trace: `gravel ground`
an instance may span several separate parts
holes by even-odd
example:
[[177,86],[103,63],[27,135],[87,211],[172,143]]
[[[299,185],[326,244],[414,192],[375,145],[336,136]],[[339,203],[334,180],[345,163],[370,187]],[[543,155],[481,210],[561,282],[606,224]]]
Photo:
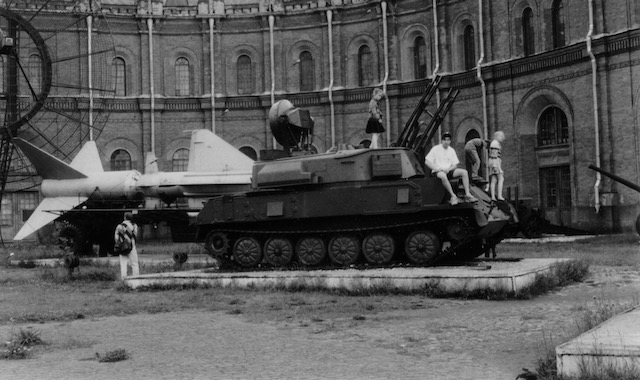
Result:
[[[60,323],[56,322],[33,325],[49,345],[35,352],[32,359],[1,361],[0,379],[346,379],[514,379],[523,367],[534,369],[545,339],[555,339],[572,330],[583,309],[596,302],[626,303],[640,300],[640,268],[616,267],[591,267],[592,274],[586,281],[531,300],[515,301],[454,300],[407,297],[408,304],[382,308],[371,315],[343,318],[251,322],[243,313],[235,315],[219,312],[190,311],[120,316]],[[133,356],[129,360],[112,363],[101,363],[94,360],[96,354],[119,348],[125,348]],[[0,337],[10,336],[11,329],[28,327],[6,325],[0,327]]]

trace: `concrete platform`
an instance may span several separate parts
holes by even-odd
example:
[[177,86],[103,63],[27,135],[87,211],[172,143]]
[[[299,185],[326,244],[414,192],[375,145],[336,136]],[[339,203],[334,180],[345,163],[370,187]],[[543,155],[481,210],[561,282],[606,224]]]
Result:
[[405,268],[371,269],[364,270],[350,269],[295,271],[220,272],[209,269],[165,273],[149,274],[125,278],[125,284],[134,289],[147,286],[168,285],[186,285],[201,284],[211,286],[246,288],[298,287],[302,286],[331,289],[341,288],[349,290],[370,288],[380,286],[409,290],[418,289],[426,285],[432,285],[449,292],[488,289],[515,292],[531,284],[538,274],[550,273],[554,267],[567,259],[524,259],[519,261],[496,261],[478,262],[468,266],[445,266],[422,268]]
[[[172,255],[146,254],[138,254],[140,267],[149,266],[170,265],[174,264]],[[11,260],[9,264],[16,266],[23,264],[26,262],[32,263],[36,266],[41,267],[53,267],[64,266],[63,258],[50,258],[48,259],[24,260]],[[107,257],[84,257],[80,258],[80,265],[91,265],[120,266],[119,257],[115,256]],[[194,265],[200,266],[205,265],[215,266],[217,263],[211,256],[204,254],[191,254],[183,267],[188,268]]]
[[606,373],[607,369],[615,369],[623,373],[630,370],[640,371],[640,306],[618,315],[606,321],[593,329],[582,334],[573,340],[556,347],[557,364],[558,374],[564,376],[580,376],[583,369],[590,373]]

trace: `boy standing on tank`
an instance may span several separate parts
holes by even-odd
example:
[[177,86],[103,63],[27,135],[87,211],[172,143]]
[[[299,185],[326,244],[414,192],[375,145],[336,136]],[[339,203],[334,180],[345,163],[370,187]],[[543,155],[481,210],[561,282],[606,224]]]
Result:
[[[505,134],[501,131],[494,132],[494,138],[490,145],[489,154],[488,167],[490,179],[490,190],[491,200],[494,201],[498,200],[503,201],[505,200],[502,195],[504,178],[504,173],[501,164],[501,144],[505,139]],[[496,192],[496,184],[497,186],[497,195]]]
[[379,135],[385,131],[385,129],[382,124],[382,114],[379,107],[379,102],[385,95],[383,91],[379,88],[375,88],[372,94],[372,98],[369,104],[369,117],[366,128],[366,133],[370,133],[372,134],[370,147],[374,149],[379,148]]
[[478,200],[470,193],[468,173],[465,169],[457,168],[459,160],[454,149],[450,147],[451,141],[451,133],[445,132],[442,136],[441,144],[435,146],[430,150],[425,159],[425,163],[432,171],[432,175],[440,178],[445,188],[451,197],[449,201],[451,205],[455,205],[459,203],[459,199],[453,190],[449,180],[455,178],[462,178],[465,195],[464,200],[468,202],[475,202]]
[[490,143],[478,137],[471,139],[466,143],[464,148],[467,165],[467,170],[471,169],[470,177],[471,181],[476,182],[483,183],[487,182],[478,174],[482,162],[481,158],[478,153]]

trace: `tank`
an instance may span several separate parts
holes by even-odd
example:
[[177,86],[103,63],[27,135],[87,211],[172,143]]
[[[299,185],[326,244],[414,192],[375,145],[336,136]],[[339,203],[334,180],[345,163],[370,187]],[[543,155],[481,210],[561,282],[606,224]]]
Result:
[[[378,149],[357,149],[347,146],[324,153],[296,155],[294,151],[284,152],[290,156],[269,161],[256,161],[253,167],[251,191],[215,197],[209,200],[197,216],[198,236],[202,239],[209,254],[223,263],[248,268],[266,265],[275,267],[306,266],[331,266],[346,267],[363,263],[376,267],[401,264],[428,266],[443,260],[467,260],[487,252],[499,242],[506,225],[515,219],[508,205],[491,203],[489,197],[479,188],[472,186],[470,190],[479,200],[473,203],[465,202],[452,206],[448,203],[448,194],[439,179],[431,176],[424,163],[425,147],[458,93],[450,92],[427,124],[417,122],[438,85],[435,80],[428,87],[411,119],[393,147]],[[303,136],[298,126],[284,126],[272,107],[271,123],[280,126],[280,132],[273,135]],[[457,180],[451,182],[460,195],[465,193]],[[414,130],[425,124],[427,128],[421,135]],[[282,133],[290,127],[294,129],[291,133]]]

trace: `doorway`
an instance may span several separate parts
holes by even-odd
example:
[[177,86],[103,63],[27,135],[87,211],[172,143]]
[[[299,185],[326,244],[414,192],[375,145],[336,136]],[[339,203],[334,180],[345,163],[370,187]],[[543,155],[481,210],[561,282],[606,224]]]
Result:
[[569,165],[563,166],[540,168],[541,199],[541,205],[546,218],[554,224],[562,226],[569,226],[571,223],[571,174]]

